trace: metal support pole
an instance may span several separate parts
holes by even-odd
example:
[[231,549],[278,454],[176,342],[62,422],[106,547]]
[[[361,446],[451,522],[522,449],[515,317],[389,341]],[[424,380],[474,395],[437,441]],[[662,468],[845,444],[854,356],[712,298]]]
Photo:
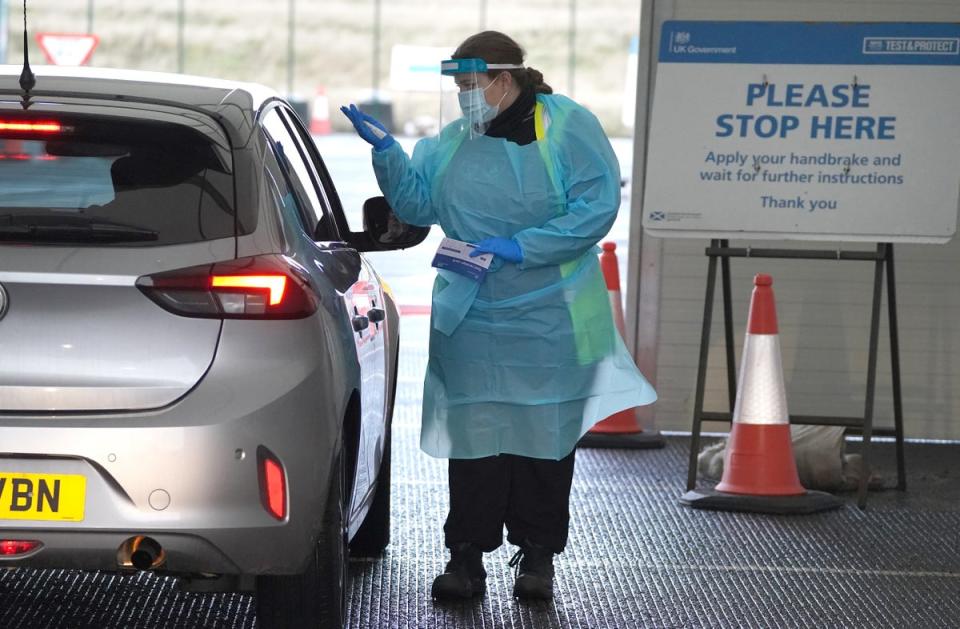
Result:
[[183,73],[185,69],[185,41],[184,37],[185,25],[185,0],[178,0],[177,19],[177,69],[178,73]]
[[88,0],[87,5],[87,24],[86,31],[89,35],[93,33],[94,19],[94,0]]
[[479,30],[483,32],[486,28],[487,4],[486,0],[480,0],[479,5]]
[[896,452],[898,475],[897,489],[904,491],[906,487],[902,400],[901,389],[898,324],[896,300],[896,285],[894,265],[894,246],[890,242],[887,246],[887,261],[888,323],[890,335],[890,347],[895,430],[896,436]]
[[288,5],[288,33],[287,37],[288,41],[287,52],[287,72],[286,89],[288,97],[293,93],[295,54],[295,8],[296,0],[289,0]]
[[877,250],[878,258],[875,264],[874,288],[868,358],[866,394],[863,429],[863,442],[861,455],[863,463],[862,474],[859,485],[857,502],[859,509],[864,509],[866,504],[868,481],[871,473],[870,460],[870,449],[872,436],[878,345],[883,280],[884,262],[886,254],[886,244],[877,244]]
[[575,48],[576,26],[576,0],[570,0],[570,14],[569,37],[568,79],[568,96],[573,99],[575,95],[575,73],[576,57]]
[[[704,399],[706,374],[709,355],[709,340],[711,328],[714,297],[717,259],[714,255],[709,257],[700,350],[695,399],[693,425],[690,448],[687,485],[687,491],[695,490],[697,473],[697,458],[699,450],[702,414]],[[719,240],[711,240],[711,247],[719,247]]]
[[[726,256],[721,259],[721,273],[723,297],[724,330],[725,334],[727,379],[728,387],[728,395],[730,414],[734,412],[737,388],[733,323],[732,306],[732,296],[730,266],[730,259]],[[720,240],[720,246],[724,248],[729,247],[729,240]]]
[[374,0],[373,48],[372,71],[372,101],[379,101],[380,49],[381,27],[381,0]]
[[7,0],[0,0],[0,64],[7,62],[8,42],[8,13]]

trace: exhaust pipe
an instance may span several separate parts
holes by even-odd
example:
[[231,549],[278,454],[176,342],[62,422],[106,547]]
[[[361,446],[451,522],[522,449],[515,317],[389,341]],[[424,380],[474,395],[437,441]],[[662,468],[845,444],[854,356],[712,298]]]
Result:
[[121,567],[145,571],[152,570],[162,566],[165,560],[165,553],[161,545],[152,538],[144,536],[136,536],[128,539],[121,545],[118,554],[118,562]]

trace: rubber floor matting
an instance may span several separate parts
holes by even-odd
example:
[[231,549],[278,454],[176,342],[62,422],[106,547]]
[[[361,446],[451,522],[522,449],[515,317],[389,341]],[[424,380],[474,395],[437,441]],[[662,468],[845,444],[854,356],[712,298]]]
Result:
[[[513,549],[504,547],[485,557],[489,590],[483,599],[466,604],[436,605],[429,598],[430,582],[446,561],[441,531],[447,503],[445,462],[430,459],[417,448],[421,380],[426,361],[426,348],[404,345],[395,421],[392,544],[380,560],[351,563],[349,627],[481,628],[613,627],[959,627],[960,617],[960,445],[909,444],[907,450],[908,492],[886,491],[871,493],[867,511],[857,509],[850,494],[841,510],[810,516],[766,516],[695,510],[677,504],[685,481],[688,439],[670,436],[663,450],[580,450],[572,500],[573,519],[568,550],[557,559],[556,601],[528,605],[511,599],[512,570],[506,566]],[[0,570],[0,628],[199,628],[256,626],[251,596],[181,594],[173,581],[147,574],[124,576],[66,571]],[[875,446],[877,467],[890,478],[894,469],[890,443]],[[404,325],[425,325],[426,318],[405,318]]]

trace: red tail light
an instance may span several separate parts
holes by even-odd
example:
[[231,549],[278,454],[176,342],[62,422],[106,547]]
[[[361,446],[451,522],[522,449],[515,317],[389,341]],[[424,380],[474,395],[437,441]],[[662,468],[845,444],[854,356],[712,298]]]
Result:
[[316,311],[319,300],[309,284],[309,277],[306,270],[289,258],[279,255],[264,255],[193,267],[141,277],[137,281],[138,288],[160,306],[173,313],[188,317],[234,319],[293,319],[307,317]]
[[259,481],[261,501],[264,508],[276,519],[283,520],[286,516],[287,503],[286,498],[286,482],[284,469],[275,456],[266,448],[260,445],[258,452]]
[[40,547],[41,545],[40,541],[24,540],[5,540],[0,540],[0,556],[7,557],[21,555],[28,553]]

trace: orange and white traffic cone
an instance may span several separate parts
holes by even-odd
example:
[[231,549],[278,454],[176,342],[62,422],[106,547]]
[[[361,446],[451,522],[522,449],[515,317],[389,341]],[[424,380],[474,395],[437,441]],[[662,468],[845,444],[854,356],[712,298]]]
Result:
[[[612,448],[659,448],[665,445],[663,437],[657,432],[645,432],[639,422],[636,408],[620,411],[598,423],[581,438],[579,445],[583,447]],[[603,243],[600,258],[601,269],[607,288],[615,326],[621,337],[625,339],[625,323],[622,306],[618,261],[615,253],[616,243],[607,241]]]
[[330,134],[332,130],[329,108],[329,101],[323,86],[317,86],[311,109],[310,132],[313,135],[323,135]]
[[783,514],[810,513],[838,507],[843,503],[837,498],[827,493],[806,490],[800,483],[792,447],[790,427],[782,369],[777,321],[771,275],[759,274],[754,277],[754,286],[742,356],[732,426],[726,450],[722,480],[714,490],[696,490],[685,493],[680,499],[683,504],[698,508]]

